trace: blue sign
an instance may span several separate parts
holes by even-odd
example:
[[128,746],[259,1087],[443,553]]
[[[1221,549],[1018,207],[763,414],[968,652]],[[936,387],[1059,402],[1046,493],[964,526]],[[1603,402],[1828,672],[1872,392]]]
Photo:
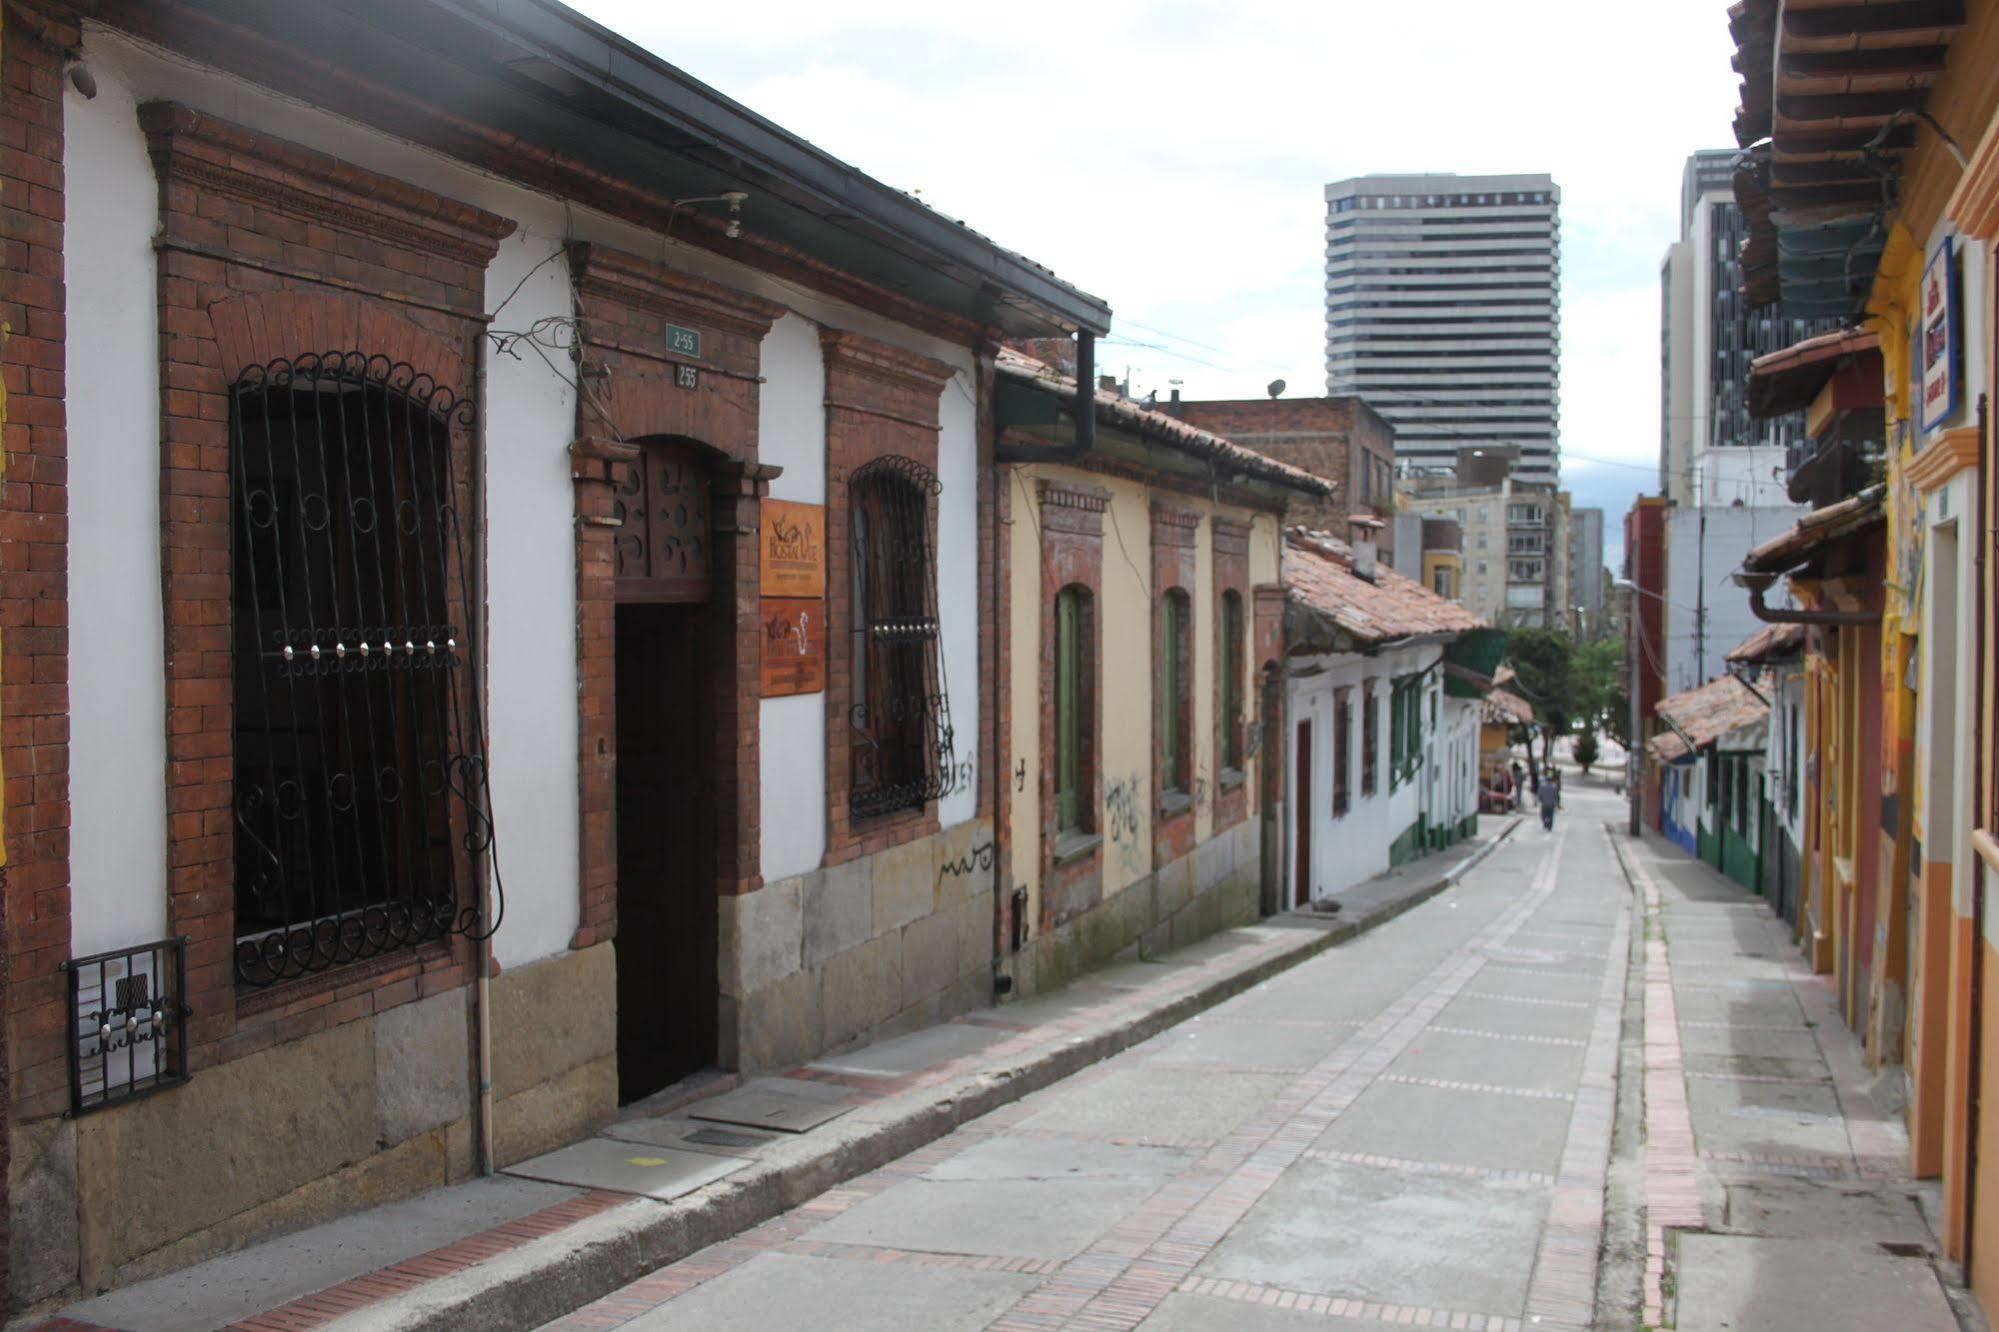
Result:
[[1947,237],[1927,264],[1923,277],[1916,351],[1920,373],[1918,381],[1921,397],[1920,419],[1924,430],[1936,429],[1957,412],[1962,396],[1961,350],[1961,305],[1957,293],[1957,273],[1953,246]]

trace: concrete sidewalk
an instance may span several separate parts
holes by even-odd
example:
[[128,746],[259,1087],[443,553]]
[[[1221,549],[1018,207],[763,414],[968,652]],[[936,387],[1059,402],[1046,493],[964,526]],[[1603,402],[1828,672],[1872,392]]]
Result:
[[1114,964],[1067,987],[744,1083],[718,1078],[706,1097],[660,1112],[625,1117],[601,1135],[481,1179],[308,1229],[77,1304],[41,1326],[52,1329],[298,1329],[342,1321],[374,1328],[485,1328],[554,1319],[662,1266],[806,1202],[842,1182],[908,1155],[980,1115],[1044,1088],[1400,914],[1443,890],[1519,826],[1511,816],[1483,819],[1479,838],[1349,890],[1336,917],[1298,911],[1218,934],[1164,957]]
[[1825,978],[1812,975],[1783,922],[1760,899],[1658,837],[1632,839],[1620,832],[1613,837],[1644,912],[1643,997],[1644,1089],[1642,1167],[1646,1237],[1645,1272],[1631,1322],[1692,1332],[1799,1332],[1828,1327],[1898,1328],[1916,1332],[1955,1332],[1961,1325],[1934,1263],[1938,1247],[1920,1206],[1925,1186],[1911,1179],[1899,1107],[1882,1101]]

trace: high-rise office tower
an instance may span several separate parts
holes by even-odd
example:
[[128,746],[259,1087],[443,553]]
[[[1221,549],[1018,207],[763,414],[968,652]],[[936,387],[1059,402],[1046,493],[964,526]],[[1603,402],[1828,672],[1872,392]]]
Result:
[[1745,391],[1753,359],[1838,325],[1786,317],[1780,308],[1748,309],[1742,294],[1741,248],[1748,226],[1732,192],[1736,150],[1703,150],[1686,159],[1680,181],[1680,238],[1668,248],[1661,270],[1661,412],[1660,491],[1670,503],[1660,520],[1664,541],[1663,661],[1657,665],[1669,693],[1695,687],[1725,671],[1727,651],[1761,626],[1730,579],[1748,551],[1784,530],[1806,511],[1787,495],[1786,447],[1803,438],[1802,414],[1759,421],[1749,417]]
[[1746,399],[1747,372],[1753,359],[1841,325],[1837,319],[1815,321],[1786,317],[1778,306],[1751,311],[1743,301],[1740,252],[1748,227],[1733,195],[1734,150],[1701,150],[1687,158],[1681,178],[1681,238],[1669,248],[1661,268],[1662,357],[1661,492],[1678,505],[1783,505],[1789,502],[1785,492],[1785,450],[1803,437],[1802,413],[1759,421],[1749,418]]
[[1462,175],[1370,175],[1326,185],[1326,269],[1327,385],[1329,393],[1358,395],[1395,426],[1398,462],[1406,473],[1448,473],[1461,449],[1487,445],[1520,450],[1513,476],[1524,482],[1554,484],[1559,481],[1559,191],[1549,175],[1468,176]]

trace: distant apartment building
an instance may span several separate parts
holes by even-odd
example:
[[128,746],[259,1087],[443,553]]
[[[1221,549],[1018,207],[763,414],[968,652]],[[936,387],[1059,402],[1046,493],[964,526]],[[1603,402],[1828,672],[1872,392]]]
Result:
[[1396,455],[1404,474],[1451,473],[1459,449],[1485,447],[1518,449],[1517,480],[1553,486],[1559,482],[1559,191],[1549,175],[1467,176],[1438,174],[1364,176],[1326,185],[1326,360],[1328,393],[1360,395],[1396,428]]
[[[1366,402],[1354,397],[1182,400],[1177,393],[1162,408],[1177,418],[1334,483],[1336,493],[1326,498],[1295,496],[1286,519],[1347,539],[1349,520],[1355,517],[1385,518],[1391,511],[1394,491],[1395,433],[1393,427]],[[1392,553],[1392,531],[1384,526],[1380,543],[1382,556]]]
[[[1571,627],[1571,520],[1569,495],[1551,486],[1523,482],[1508,472],[1508,461],[1467,458],[1455,476],[1406,478],[1397,501],[1397,569],[1423,578],[1436,589],[1498,627]],[[1440,569],[1455,586],[1449,593],[1434,584]],[[1403,549],[1411,532],[1423,548],[1414,552]]]
[[[1745,393],[1750,361],[1837,326],[1840,321],[1788,318],[1775,308],[1750,310],[1742,295],[1741,249],[1748,225],[1733,195],[1734,150],[1701,150],[1687,159],[1681,179],[1681,238],[1669,248],[1661,269],[1661,493],[1678,505],[1784,505],[1786,450],[1805,439],[1801,412],[1758,421],[1750,418]],[[1750,450],[1746,453],[1717,454],[1717,450]]]

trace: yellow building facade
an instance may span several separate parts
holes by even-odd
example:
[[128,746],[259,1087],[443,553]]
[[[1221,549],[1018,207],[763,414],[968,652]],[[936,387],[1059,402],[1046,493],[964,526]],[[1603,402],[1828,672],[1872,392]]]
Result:
[[1048,989],[1088,967],[1123,956],[1150,955],[1256,917],[1270,906],[1274,815],[1282,778],[1269,764],[1281,700],[1266,684],[1282,657],[1281,539],[1286,500],[1330,494],[1328,483],[1104,391],[1091,439],[1048,407],[1073,395],[1073,380],[1008,351],[997,371],[1016,391],[1000,397],[999,460],[1004,635],[1002,877],[1010,908],[1000,965],[1018,995]]

